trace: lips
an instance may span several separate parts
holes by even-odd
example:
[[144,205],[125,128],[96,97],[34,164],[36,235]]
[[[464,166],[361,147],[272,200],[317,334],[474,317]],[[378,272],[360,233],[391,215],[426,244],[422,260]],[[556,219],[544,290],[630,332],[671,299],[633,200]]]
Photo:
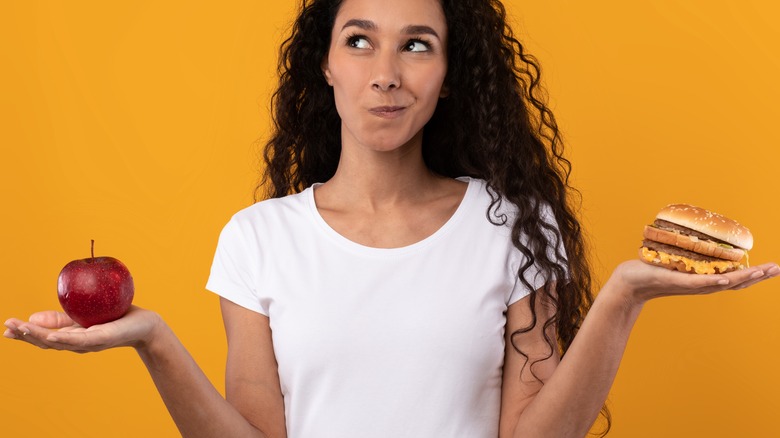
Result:
[[401,116],[405,112],[406,107],[400,106],[380,106],[368,109],[370,113],[379,117],[391,119]]

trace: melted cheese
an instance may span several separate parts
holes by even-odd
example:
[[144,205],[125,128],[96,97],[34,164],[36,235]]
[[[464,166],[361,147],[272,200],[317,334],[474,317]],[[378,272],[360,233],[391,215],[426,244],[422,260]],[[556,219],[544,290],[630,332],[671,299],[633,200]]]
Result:
[[743,267],[739,262],[723,261],[698,261],[685,257],[652,250],[646,247],[642,247],[641,253],[643,259],[651,263],[668,265],[674,262],[680,262],[684,263],[686,271],[698,274],[712,274],[721,273],[733,268],[742,269]]

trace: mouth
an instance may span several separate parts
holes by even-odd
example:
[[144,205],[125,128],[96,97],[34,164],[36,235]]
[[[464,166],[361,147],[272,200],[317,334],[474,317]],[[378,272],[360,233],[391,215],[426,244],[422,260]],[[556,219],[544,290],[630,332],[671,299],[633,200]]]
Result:
[[382,118],[387,118],[389,119],[399,117],[405,111],[406,107],[400,106],[381,106],[377,107],[374,107],[367,110],[372,114]]

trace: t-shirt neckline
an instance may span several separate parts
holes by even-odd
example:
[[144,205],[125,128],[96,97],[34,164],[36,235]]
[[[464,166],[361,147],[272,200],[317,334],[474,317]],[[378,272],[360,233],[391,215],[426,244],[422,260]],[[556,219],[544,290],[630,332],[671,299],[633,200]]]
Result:
[[468,211],[478,189],[478,185],[472,177],[458,177],[457,180],[467,182],[467,187],[462,199],[455,211],[443,225],[433,233],[421,240],[405,246],[392,248],[381,248],[368,246],[358,243],[347,238],[335,230],[326,222],[317,209],[314,194],[314,189],[323,183],[316,183],[306,189],[304,193],[312,218],[315,223],[328,238],[345,249],[367,255],[378,256],[394,256],[416,251],[431,244],[450,231]]

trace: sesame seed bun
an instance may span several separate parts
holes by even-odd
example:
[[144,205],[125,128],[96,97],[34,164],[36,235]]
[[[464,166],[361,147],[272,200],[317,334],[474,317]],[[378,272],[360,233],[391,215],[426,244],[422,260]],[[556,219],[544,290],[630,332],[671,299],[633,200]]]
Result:
[[750,250],[753,245],[753,237],[749,229],[735,221],[719,214],[705,209],[685,204],[672,204],[665,207],[657,214],[657,218],[680,225],[710,236],[739,248]]
[[640,260],[650,264],[668,269],[695,274],[720,274],[746,268],[741,262],[747,263],[747,251],[753,247],[753,237],[748,229],[735,221],[705,209],[685,204],[673,204],[665,207],[658,213],[654,223],[645,227],[640,252]]

